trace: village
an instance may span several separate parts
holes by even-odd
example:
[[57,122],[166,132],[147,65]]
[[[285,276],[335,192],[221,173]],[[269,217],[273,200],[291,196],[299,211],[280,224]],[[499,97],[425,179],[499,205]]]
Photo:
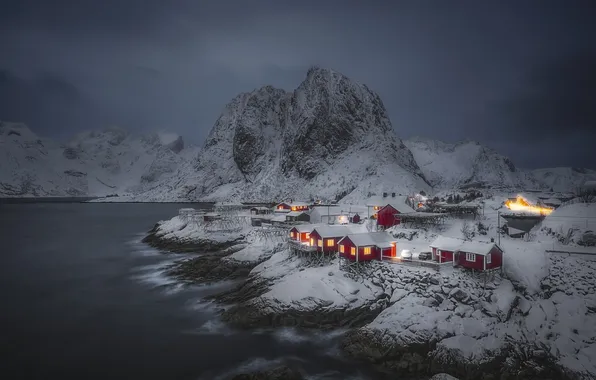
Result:
[[[244,218],[264,236],[274,236],[284,241],[292,253],[302,257],[312,265],[326,265],[339,257],[339,266],[347,272],[358,274],[374,260],[392,264],[429,267],[438,270],[449,267],[473,273],[492,273],[501,271],[507,257],[501,241],[501,235],[521,241],[528,238],[531,230],[559,206],[575,197],[568,194],[557,198],[546,196],[536,197],[531,200],[518,194],[498,198],[489,203],[478,190],[464,192],[431,198],[422,193],[406,196],[394,193],[384,193],[380,196],[372,196],[361,205],[315,202],[285,201],[272,205],[238,206],[236,215]],[[222,206],[219,212],[206,213],[202,216],[205,222],[224,219],[226,207]],[[433,231],[431,240],[411,239],[418,231]],[[458,236],[441,233],[453,225],[461,225],[461,231],[456,231]],[[491,226],[485,226],[487,218],[495,222],[489,237],[487,231]]]

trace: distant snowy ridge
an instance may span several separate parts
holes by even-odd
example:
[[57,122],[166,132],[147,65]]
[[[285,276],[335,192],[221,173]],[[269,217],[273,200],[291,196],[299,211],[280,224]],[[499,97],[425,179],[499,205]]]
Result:
[[467,140],[456,143],[446,143],[441,141],[419,137],[415,137],[408,140],[404,140],[404,144],[409,148],[422,171],[427,179],[436,190],[452,189],[465,186],[480,185],[521,190],[526,189],[538,189],[558,191],[571,191],[580,186],[586,181],[596,179],[596,171],[587,169],[571,168],[555,168],[528,170],[517,168],[511,160],[495,151],[474,141]]
[[137,193],[149,188],[159,179],[163,179],[196,156],[197,148],[185,149],[182,137],[155,133],[142,136],[135,136],[121,128],[110,128],[100,131],[91,131],[80,133],[67,143],[61,144],[51,140],[39,137],[25,125],[20,123],[0,122],[0,196],[5,197],[82,196],[104,196],[112,194]]

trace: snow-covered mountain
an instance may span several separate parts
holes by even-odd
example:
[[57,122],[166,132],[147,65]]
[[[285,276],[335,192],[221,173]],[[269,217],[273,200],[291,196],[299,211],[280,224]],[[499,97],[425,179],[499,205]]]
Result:
[[195,164],[183,168],[175,175],[180,181],[164,181],[154,189],[137,197],[146,200],[169,200],[177,199],[210,200],[236,199],[258,201],[268,201],[287,197],[332,199],[343,197],[347,202],[351,199],[362,199],[373,193],[386,192],[408,193],[412,191],[429,190],[429,185],[409,150],[395,134],[380,97],[366,86],[352,81],[345,76],[332,70],[313,67],[308,72],[305,79],[294,92],[288,92],[268,86],[249,93],[240,94],[227,105],[211,131]]
[[197,148],[185,148],[183,140],[177,135],[158,133],[137,137],[124,130],[116,128],[81,133],[66,144],[60,144],[49,139],[40,138],[23,124],[0,122],[0,196],[8,197],[23,196],[103,196],[111,194],[134,193],[141,192],[149,188],[157,181],[166,177],[175,171],[185,162],[189,162],[197,152]]
[[588,169],[572,168],[554,168],[529,170],[517,168],[509,158],[475,141],[463,141],[456,143],[446,143],[441,141],[419,137],[408,139],[403,142],[409,148],[423,173],[435,190],[442,190],[475,185],[519,190],[526,189],[540,189],[566,192],[572,191],[586,181],[596,179],[596,171]]
[[538,188],[540,184],[531,173],[517,169],[513,162],[508,158],[489,148],[483,146],[477,142],[471,141],[464,141],[452,144],[430,139],[416,137],[403,142],[411,151],[420,168],[433,187],[440,189],[451,189],[467,185],[480,184],[513,188]]

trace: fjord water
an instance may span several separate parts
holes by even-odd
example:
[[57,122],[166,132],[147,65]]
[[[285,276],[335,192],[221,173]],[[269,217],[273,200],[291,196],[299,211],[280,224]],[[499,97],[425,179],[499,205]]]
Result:
[[337,336],[318,334],[302,335],[291,330],[258,333],[230,331],[218,322],[214,307],[201,301],[202,296],[217,289],[210,287],[181,288],[159,272],[162,267],[179,256],[162,254],[140,243],[142,236],[155,222],[174,216],[179,208],[190,205],[158,204],[31,203],[27,204],[0,204],[0,339],[3,347],[0,368],[14,378],[33,379],[53,377],[91,379],[212,379],[223,378],[237,372],[256,370],[263,365],[288,362],[299,365],[315,378],[334,379],[365,378],[380,378],[343,359],[335,347]]

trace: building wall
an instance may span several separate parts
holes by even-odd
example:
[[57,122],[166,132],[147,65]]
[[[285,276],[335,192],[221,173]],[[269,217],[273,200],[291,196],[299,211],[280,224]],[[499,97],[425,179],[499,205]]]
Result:
[[[323,252],[331,253],[338,252],[338,242],[343,236],[342,237],[338,237],[326,238],[322,239],[324,240],[323,248]],[[328,245],[330,241],[333,242],[331,246]]]
[[378,211],[377,224],[382,227],[387,228],[400,224],[399,220],[395,218],[395,214],[399,212],[396,209],[389,205]]
[[307,242],[309,241],[310,233],[308,232],[304,232],[300,233],[300,241],[303,242]]
[[476,261],[472,262],[466,260],[466,252],[459,251],[457,254],[456,263],[461,266],[465,268],[477,270],[481,271],[484,270],[484,255],[476,254],[475,256],[475,260]]
[[290,210],[291,208],[288,204],[284,203],[282,203],[275,206],[276,211],[277,210]]
[[393,246],[393,248],[383,248],[381,251],[383,257],[396,257],[396,252],[397,250],[396,246]]
[[289,235],[290,239],[294,240],[298,240],[300,234],[298,233],[296,228],[292,228],[291,230],[290,228]]
[[[358,261],[364,261],[379,260],[380,258],[380,250],[379,248],[375,246],[370,246],[372,247],[358,247]],[[369,255],[365,255],[365,250],[366,248],[370,248],[370,253]]]
[[341,256],[349,260],[354,261],[356,260],[356,255],[352,256],[351,253],[351,247],[355,247],[351,240],[348,238],[344,238],[346,239],[343,239],[340,245],[344,245],[344,252],[342,253],[338,246],[338,251],[340,255]]
[[321,238],[319,234],[315,231],[312,231],[310,235],[310,239],[309,239],[311,244],[309,245],[313,246],[318,247],[318,241],[322,239]]
[[306,213],[300,215],[295,218],[298,221],[304,221],[306,222],[310,221],[310,215]]
[[433,260],[441,263],[446,262],[451,262],[454,260],[454,256],[453,251],[443,250],[440,249],[436,247],[431,247],[432,250]]
[[487,263],[486,265],[486,269],[491,269],[500,268],[502,265],[502,251],[496,246],[490,251],[491,257],[491,264]]

